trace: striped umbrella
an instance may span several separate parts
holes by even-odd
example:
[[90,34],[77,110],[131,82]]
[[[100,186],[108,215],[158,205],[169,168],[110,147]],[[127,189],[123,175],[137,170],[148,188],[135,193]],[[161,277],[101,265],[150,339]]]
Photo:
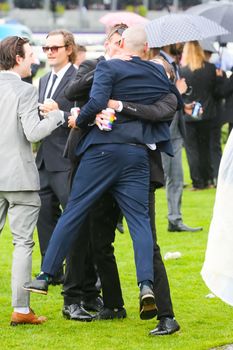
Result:
[[181,13],[182,14],[169,14],[153,20],[146,24],[145,28],[147,35],[149,47],[160,47],[181,42],[185,42],[197,40],[202,40],[211,37],[220,35],[229,34],[227,30],[213,21],[201,16]]

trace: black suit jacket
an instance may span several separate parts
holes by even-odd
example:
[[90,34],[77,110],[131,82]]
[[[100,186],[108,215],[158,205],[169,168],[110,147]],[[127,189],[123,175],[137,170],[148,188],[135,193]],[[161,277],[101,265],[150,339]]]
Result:
[[[100,61],[105,60],[104,56],[100,56],[99,58],[92,60],[86,60],[80,65],[76,75],[75,79],[70,82],[66,87],[64,92],[67,99],[71,101],[75,101],[77,106],[81,107],[88,102],[90,92],[92,85],[96,66]],[[80,129],[72,129],[67,140],[64,151],[63,156],[66,158],[70,159],[72,163],[77,164],[77,157],[75,153],[78,144],[87,134],[92,128],[87,126],[86,128]]]
[[221,77],[217,77],[217,89],[216,93],[217,97],[223,98],[225,99],[225,103],[223,105],[221,123],[222,121],[222,124],[227,122],[232,123],[233,123],[233,74],[228,78],[225,76]]
[[[75,78],[77,70],[72,64],[63,77],[60,83],[54,93],[52,97],[58,104],[60,110],[64,111],[64,115],[66,122],[61,126],[55,130],[50,135],[43,139],[41,143],[37,154],[36,161],[38,169],[44,164],[47,170],[52,171],[66,171],[70,169],[70,160],[64,159],[63,154],[64,150],[70,130],[67,123],[67,118],[70,114],[70,110],[74,105],[74,103],[68,100],[65,95],[64,92],[66,86],[71,80]],[[43,103],[45,95],[46,89],[51,73],[49,73],[40,79],[39,86],[39,102]]]

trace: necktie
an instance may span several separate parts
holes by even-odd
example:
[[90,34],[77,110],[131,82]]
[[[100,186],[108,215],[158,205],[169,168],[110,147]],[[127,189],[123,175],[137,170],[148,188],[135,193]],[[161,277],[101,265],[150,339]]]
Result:
[[52,82],[51,86],[47,95],[47,98],[50,98],[51,96],[52,90],[55,82],[57,78],[57,75],[55,74],[53,74]]

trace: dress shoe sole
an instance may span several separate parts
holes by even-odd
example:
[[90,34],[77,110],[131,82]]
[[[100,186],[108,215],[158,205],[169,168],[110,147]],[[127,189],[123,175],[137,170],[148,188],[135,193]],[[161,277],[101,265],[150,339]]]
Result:
[[154,296],[153,296],[150,294],[145,294],[141,299],[140,314],[140,318],[143,320],[148,320],[154,318],[157,314],[157,308],[155,302]]
[[48,293],[48,291],[31,288],[28,288],[22,287],[24,290],[35,293],[45,295],[49,294]]

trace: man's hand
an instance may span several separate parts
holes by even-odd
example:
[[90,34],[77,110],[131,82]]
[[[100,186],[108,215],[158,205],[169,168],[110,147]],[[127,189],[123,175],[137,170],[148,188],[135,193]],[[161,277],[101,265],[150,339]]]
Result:
[[[100,130],[102,130],[110,124],[108,123],[113,121],[112,120],[113,116],[107,111],[106,110],[102,110],[100,114],[99,112],[96,116],[95,122],[97,126],[98,126]],[[114,120],[116,120],[116,118],[114,115]],[[114,101],[113,99],[112,101]]]
[[73,128],[77,128],[76,123],[76,118],[75,117],[71,115],[71,116],[68,117],[68,127]]
[[54,101],[53,102],[49,102],[42,104],[39,105],[40,114],[43,116],[45,116],[50,112],[55,110],[59,110],[59,108],[58,104]]
[[[186,114],[191,116],[192,114],[193,109],[195,105],[196,101],[192,101],[194,102],[188,104],[184,104],[184,110],[185,114]],[[198,116],[201,116],[203,113],[203,108],[201,107],[199,111]]]

